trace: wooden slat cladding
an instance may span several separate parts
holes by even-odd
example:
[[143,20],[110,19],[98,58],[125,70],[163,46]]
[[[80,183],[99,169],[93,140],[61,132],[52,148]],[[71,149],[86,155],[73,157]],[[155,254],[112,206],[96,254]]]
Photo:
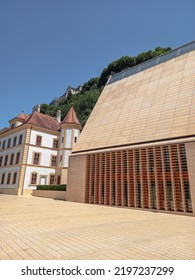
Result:
[[128,207],[180,212],[192,212],[192,207],[190,191],[186,153],[184,144],[177,144],[175,145],[167,145],[144,148],[92,154],[87,156],[86,189],[86,203],[90,203]]

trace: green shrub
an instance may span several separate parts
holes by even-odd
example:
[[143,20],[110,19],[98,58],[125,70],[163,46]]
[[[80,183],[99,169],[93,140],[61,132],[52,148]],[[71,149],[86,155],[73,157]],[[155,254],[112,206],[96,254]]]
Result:
[[64,184],[58,184],[54,185],[37,185],[37,190],[53,190],[62,191],[66,191],[66,185]]

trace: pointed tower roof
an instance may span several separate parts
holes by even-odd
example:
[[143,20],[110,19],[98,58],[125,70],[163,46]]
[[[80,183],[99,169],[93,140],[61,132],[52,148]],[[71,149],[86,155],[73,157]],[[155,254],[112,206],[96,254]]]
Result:
[[68,112],[66,116],[62,122],[62,124],[76,124],[81,126],[81,125],[77,117],[77,115],[73,107],[73,105]]

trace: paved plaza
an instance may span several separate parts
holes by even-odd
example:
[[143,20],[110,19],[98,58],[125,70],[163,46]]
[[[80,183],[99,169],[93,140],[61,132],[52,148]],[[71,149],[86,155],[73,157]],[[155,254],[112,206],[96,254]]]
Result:
[[52,260],[57,259],[74,260],[95,259],[99,260],[154,259],[195,259],[195,217],[159,213],[106,206],[92,205],[27,196],[20,197],[8,195],[0,195],[0,259],[3,260],[36,259],[34,260],[45,259]]

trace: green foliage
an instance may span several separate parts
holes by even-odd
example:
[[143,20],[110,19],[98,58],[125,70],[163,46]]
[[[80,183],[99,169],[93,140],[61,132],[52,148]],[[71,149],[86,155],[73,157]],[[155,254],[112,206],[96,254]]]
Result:
[[69,95],[67,99],[63,102],[60,103],[57,108],[58,111],[58,109],[62,111],[62,119],[64,119],[64,118],[68,112],[71,106],[74,106],[74,108],[78,116],[80,123],[81,121],[82,126],[84,126],[96,102],[100,95],[102,88],[95,88],[97,89],[92,89],[88,91],[87,91],[83,94]]
[[99,81],[99,77],[95,77],[97,78],[91,78],[88,82],[84,83],[83,87],[82,88],[82,93],[83,93],[92,89],[96,89],[98,85]]
[[53,190],[62,191],[66,191],[66,185],[64,184],[58,184],[54,185],[37,185],[37,190]]
[[103,70],[100,76],[98,86],[102,86],[105,85],[108,79],[112,72],[117,73],[130,67],[132,67],[141,63],[148,60],[167,52],[171,50],[171,48],[165,48],[157,47],[153,50],[155,51],[149,50],[150,51],[140,53],[138,56],[134,57],[125,56],[109,64],[108,67]]
[[165,53],[171,50],[171,48],[165,48],[157,47],[153,50],[150,50],[146,52],[143,52],[138,55],[134,57],[124,56],[119,59],[112,62],[104,69],[99,77],[92,78],[84,84],[80,93],[73,95],[70,93],[67,98],[67,99],[54,106],[55,105],[41,104],[41,113],[47,114],[52,116],[56,116],[57,110],[61,110],[62,114],[62,121],[69,110],[71,106],[73,106],[82,125],[84,126],[92,110],[96,103],[96,102],[100,95],[102,90],[112,72],[117,73],[121,72],[121,71],[139,64],[143,62]]
[[57,110],[58,110],[56,106],[45,104],[41,104],[41,113],[49,115],[54,117],[56,114]]
[[99,79],[99,83],[98,86],[104,86],[106,83],[108,79],[112,72],[117,73],[123,70],[133,66],[135,65],[135,58],[130,57],[126,56],[124,56],[119,59],[114,61],[108,65],[108,67],[103,70],[101,74]]

